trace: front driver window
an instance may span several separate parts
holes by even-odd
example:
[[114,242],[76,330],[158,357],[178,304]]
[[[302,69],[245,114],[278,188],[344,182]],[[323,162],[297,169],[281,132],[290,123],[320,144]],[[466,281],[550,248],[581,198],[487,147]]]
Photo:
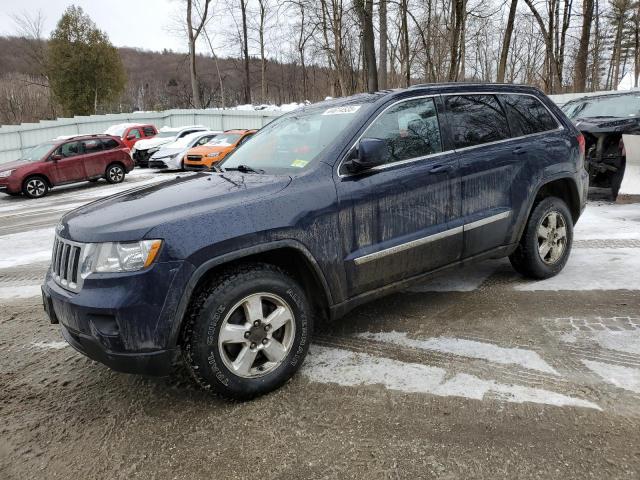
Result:
[[79,154],[79,143],[77,142],[69,142],[71,143],[66,143],[61,146],[59,151],[60,153],[64,158],[71,157],[75,156]]
[[362,138],[372,138],[384,140],[387,146],[385,163],[388,163],[422,157],[443,151],[436,109],[433,99],[429,98],[419,98],[405,101],[391,107],[376,119],[368,128]]

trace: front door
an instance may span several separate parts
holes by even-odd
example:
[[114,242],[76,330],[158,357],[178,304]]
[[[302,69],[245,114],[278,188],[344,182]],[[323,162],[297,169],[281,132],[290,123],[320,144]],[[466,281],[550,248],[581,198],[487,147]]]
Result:
[[430,97],[405,100],[391,105],[371,123],[361,138],[383,139],[387,144],[385,164],[367,171],[351,175],[341,166],[336,181],[340,202],[346,206],[343,223],[345,230],[343,250],[345,254],[344,262],[349,281],[348,296],[352,296],[399,281],[456,261],[461,256],[462,228],[454,223],[460,215],[460,193],[452,181],[457,169],[457,157],[453,151],[444,152],[441,137],[435,98]]
[[462,217],[464,224],[464,238],[463,257],[467,258],[505,244],[513,221],[512,202],[512,184],[519,163],[523,161],[524,150],[512,141],[509,126],[503,108],[494,95],[488,94],[461,94],[443,96],[454,146],[459,154],[459,171],[462,193]]
[[84,165],[84,161],[80,145],[78,141],[71,141],[61,145],[55,152],[60,157],[54,162],[53,169],[54,184],[68,183],[85,180],[87,177]]

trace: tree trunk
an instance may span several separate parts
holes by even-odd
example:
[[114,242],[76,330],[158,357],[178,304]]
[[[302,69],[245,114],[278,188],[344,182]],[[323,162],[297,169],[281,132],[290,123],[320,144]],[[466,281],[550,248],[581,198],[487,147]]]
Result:
[[193,0],[187,0],[187,26],[189,49],[189,63],[190,79],[192,91],[192,103],[194,108],[202,108],[197,77],[196,64],[196,56],[195,47],[196,39],[194,33],[192,18],[192,14]]
[[267,95],[266,88],[266,63],[264,43],[264,33],[265,25],[266,9],[265,0],[258,0],[259,4],[260,12],[259,43],[260,43],[261,69],[261,101],[265,104]]
[[503,41],[501,51],[497,76],[497,83],[504,83],[505,79],[506,67],[509,51],[514,24],[518,0],[511,0],[511,2],[507,24]]
[[367,91],[374,92],[378,90],[378,75],[376,62],[375,41],[373,25],[373,0],[356,0],[355,5],[361,25],[363,52],[364,65],[367,75]]
[[241,13],[242,17],[243,54],[244,68],[244,104],[251,104],[251,97],[250,74],[249,65],[248,42],[247,15],[247,8],[248,0],[240,0]]
[[379,81],[379,87],[382,91],[388,88],[387,77],[387,45],[388,41],[387,26],[387,0],[379,0],[379,67],[378,71]]
[[461,41],[463,33],[465,18],[466,0],[453,0],[452,13],[452,34],[450,46],[450,61],[449,66],[448,81],[457,81],[459,73],[461,54]]
[[573,88],[574,92],[584,92],[586,88],[587,66],[590,38],[591,29],[593,18],[594,4],[594,0],[583,0],[582,10],[583,16],[583,20],[578,51],[576,56],[574,74]]
[[408,0],[401,0],[400,4],[401,24],[401,44],[402,56],[404,61],[403,70],[405,85],[408,88],[411,84],[411,76],[410,67],[411,63],[408,27]]

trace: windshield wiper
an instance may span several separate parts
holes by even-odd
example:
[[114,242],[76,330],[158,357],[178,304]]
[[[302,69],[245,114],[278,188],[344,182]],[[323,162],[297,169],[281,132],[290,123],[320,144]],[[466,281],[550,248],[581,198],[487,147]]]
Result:
[[264,174],[265,172],[264,170],[260,169],[255,169],[249,166],[244,164],[239,164],[241,165],[237,165],[237,167],[227,168],[224,170],[229,171],[236,170],[241,172],[244,173],[249,173]]

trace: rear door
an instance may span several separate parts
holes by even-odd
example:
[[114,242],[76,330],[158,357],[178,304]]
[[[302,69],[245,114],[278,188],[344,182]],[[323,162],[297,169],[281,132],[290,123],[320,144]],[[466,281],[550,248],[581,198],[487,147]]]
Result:
[[103,151],[103,145],[99,138],[84,139],[80,142],[82,155],[84,160],[84,165],[87,176],[90,178],[103,176],[107,167],[109,153]]
[[84,164],[84,159],[81,150],[80,142],[76,141],[72,141],[63,143],[54,153],[62,157],[53,163],[54,183],[58,184],[86,180],[87,176]]
[[419,97],[400,101],[389,106],[374,120],[360,138],[382,139],[387,143],[386,163],[368,171],[350,175],[342,166],[336,179],[339,201],[348,205],[349,216],[345,220],[350,227],[350,233],[344,235],[345,266],[349,280],[348,295],[352,296],[402,280],[456,261],[461,255],[462,227],[454,225],[460,214],[460,196],[452,181],[457,167],[457,155],[443,147],[436,105],[438,97]]
[[464,225],[463,257],[467,258],[507,243],[513,222],[512,185],[519,163],[523,161],[522,149],[512,141],[510,128],[503,108],[494,94],[474,93],[472,94],[448,94],[443,96],[454,147],[459,154],[459,175],[462,193],[462,218]]

